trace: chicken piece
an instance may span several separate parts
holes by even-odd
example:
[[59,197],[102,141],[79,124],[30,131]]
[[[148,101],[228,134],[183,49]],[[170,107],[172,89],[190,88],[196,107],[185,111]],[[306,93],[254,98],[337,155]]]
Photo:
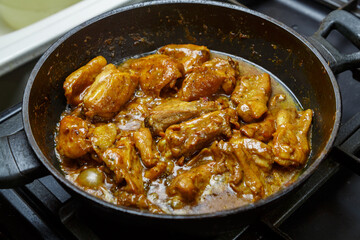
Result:
[[275,119],[273,115],[269,113],[268,113],[264,119],[264,120],[260,122],[243,125],[240,129],[241,133],[246,136],[250,138],[254,138],[255,139],[263,142],[267,142],[271,140],[272,136],[275,131]]
[[175,59],[179,62],[183,64],[185,72],[186,75],[192,71],[193,71],[194,67],[199,66],[210,59],[210,52],[208,48],[204,46],[199,46],[191,44],[169,44],[159,49],[158,52],[161,54],[167,55]]
[[130,69],[138,74],[141,88],[146,94],[157,97],[159,96],[162,89],[166,87],[174,88],[177,80],[182,77],[184,72],[182,64],[178,62],[174,59],[166,55],[157,54],[153,54],[148,56],[137,59],[133,61],[129,64]]
[[165,162],[160,162],[159,160],[155,166],[145,172],[144,176],[152,181],[156,179],[166,172],[167,167],[167,163]]
[[291,166],[300,166],[305,164],[310,150],[309,142],[307,137],[309,129],[311,124],[313,113],[310,109],[304,111],[298,112],[294,109],[283,109],[278,112],[276,120],[276,132],[274,133],[273,146],[273,152],[275,156],[275,162],[281,165],[286,167]]
[[67,103],[76,106],[83,101],[84,94],[89,86],[95,81],[95,77],[102,71],[102,69],[107,63],[106,59],[102,56],[98,56],[91,60],[84,66],[78,69],[69,75],[66,79],[63,85],[65,92],[65,96],[67,100]]
[[154,157],[153,148],[153,143],[152,136],[149,129],[147,128],[141,128],[137,131],[133,133],[135,134],[133,135],[135,143],[136,148],[139,150],[142,162],[148,168],[155,166],[158,161],[158,159]]
[[[250,190],[253,195],[253,199],[259,199],[263,198],[265,194],[264,187],[264,186],[260,178],[260,174],[257,170],[256,166],[253,165],[251,161],[251,157],[248,152],[244,148],[242,143],[241,142],[241,135],[237,134],[234,134],[232,138],[229,141],[232,145],[235,154],[239,162],[244,175],[244,181],[246,185]],[[233,190],[238,191],[238,187]]]
[[219,166],[219,162],[212,161],[207,163],[193,168],[178,175],[173,179],[169,185],[166,190],[169,196],[179,196],[183,201],[187,202],[191,202],[195,200],[199,196],[200,196],[204,189],[208,185],[212,175],[220,174],[226,171],[225,166]]
[[156,107],[151,111],[149,116],[145,120],[145,125],[149,127],[153,133],[157,135],[161,135],[169,126],[183,122],[193,118],[198,117],[202,114],[214,111],[218,109],[218,107],[216,103],[212,101],[201,100],[189,102],[182,101],[175,99],[166,102]]
[[91,118],[95,116],[99,117],[103,119],[109,119],[113,117],[120,109],[123,105],[129,101],[138,85],[138,78],[132,74],[124,72],[120,72],[113,64],[109,64],[104,67],[102,72],[97,76],[94,83],[92,84],[84,97],[84,104],[86,115]]
[[103,152],[108,148],[112,146],[116,139],[117,133],[117,129],[115,124],[113,123],[110,123],[102,125],[96,127],[91,133],[91,141],[93,148],[96,153],[100,155]]
[[238,105],[236,109],[238,114],[242,119],[244,121],[249,123],[254,121],[260,118],[263,114],[267,112],[267,103],[271,93],[271,86],[270,77],[268,73],[264,73],[260,75],[255,75],[246,77],[242,77],[240,83],[236,87],[234,91],[231,96],[231,100]]
[[214,159],[218,162],[224,162],[227,170],[230,172],[229,183],[229,185],[234,189],[237,187],[234,187],[240,184],[242,179],[243,179],[243,174],[241,166],[235,154],[235,152],[231,144],[232,143],[222,141],[218,142],[215,141],[210,148],[214,156]]
[[64,117],[60,122],[58,137],[57,149],[60,154],[69,158],[73,158],[73,159],[81,157],[91,150],[91,144],[87,137],[89,130],[88,123],[84,120],[78,117],[69,115]]
[[206,114],[200,117],[177,125],[173,125],[168,128],[165,133],[164,140],[159,142],[159,147],[160,151],[164,152],[163,156],[171,156],[177,158],[182,156],[186,158],[191,156],[197,151],[203,148],[210,143],[220,137],[231,137],[232,133],[230,123],[237,124],[237,118],[235,110],[229,108],[224,110],[216,111]]
[[239,75],[238,67],[234,61],[230,58],[227,60],[219,58],[215,58],[211,60],[206,62],[199,67],[195,68],[191,73],[187,75],[182,84],[182,86],[179,92],[179,96],[182,100],[187,101],[191,101],[196,100],[202,97],[210,97],[219,90],[221,85],[225,93],[229,94],[233,91],[238,73]]
[[115,182],[120,183],[125,179],[126,185],[122,189],[127,192],[137,194],[144,194],[144,189],[142,175],[142,166],[140,160],[137,155],[135,149],[134,144],[129,137],[122,137],[116,144],[117,147],[108,148],[102,155],[102,159],[110,170],[114,172],[115,176]]
[[242,137],[238,139],[237,143],[242,145],[241,146],[251,155],[252,160],[254,161],[256,165],[265,170],[268,171],[270,170],[274,161],[273,159],[274,157],[272,152],[272,148],[266,144],[258,140],[250,138]]

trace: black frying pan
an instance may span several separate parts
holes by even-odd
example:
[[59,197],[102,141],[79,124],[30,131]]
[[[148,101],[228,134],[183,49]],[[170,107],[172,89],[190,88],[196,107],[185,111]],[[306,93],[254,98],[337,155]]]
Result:
[[[228,4],[202,1],[158,1],[118,9],[101,15],[77,27],[69,32],[48,49],[38,62],[31,74],[24,94],[22,112],[24,127],[28,142],[24,140],[24,133],[20,131],[14,135],[1,138],[0,159],[0,180],[2,187],[12,187],[27,181],[39,172],[39,160],[55,178],[82,199],[106,212],[120,215],[119,221],[123,219],[148,224],[164,224],[192,231],[218,231],[231,228],[241,223],[249,221],[270,204],[274,203],[296,188],[310,176],[331,149],[339,128],[341,113],[341,103],[339,89],[333,73],[360,66],[360,53],[342,56],[323,39],[334,27],[360,47],[360,20],[345,11],[336,11],[330,14],[319,30],[311,39],[312,44],[288,27],[262,14],[243,8]],[[281,79],[297,97],[305,109],[310,108],[314,110],[312,150],[307,167],[294,184],[267,198],[250,205],[234,209],[206,214],[181,216],[159,215],[136,209],[113,205],[88,194],[67,181],[61,171],[54,150],[54,130],[66,103],[62,86],[64,79],[72,72],[96,56],[103,55],[110,63],[116,63],[124,58],[151,51],[170,43],[192,43],[206,46],[210,49],[243,57],[265,68]]]

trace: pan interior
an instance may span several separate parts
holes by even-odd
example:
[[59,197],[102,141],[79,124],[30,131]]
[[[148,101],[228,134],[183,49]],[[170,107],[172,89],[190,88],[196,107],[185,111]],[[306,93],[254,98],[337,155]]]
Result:
[[62,86],[66,76],[98,55],[104,56],[108,61],[115,64],[128,57],[152,51],[164,45],[172,43],[178,44],[185,43],[190,43],[207,46],[209,49],[241,57],[262,67],[276,76],[291,90],[305,109],[313,109],[315,113],[313,122],[312,145],[312,151],[309,161],[308,166],[315,164],[319,158],[324,155],[324,151],[332,140],[333,125],[338,121],[337,102],[337,90],[334,86],[333,79],[317,55],[309,45],[295,34],[288,31],[282,26],[263,16],[248,10],[221,4],[183,3],[175,3],[151,4],[117,10],[99,17],[69,32],[51,47],[40,60],[32,74],[25,92],[24,103],[26,115],[23,120],[27,128],[28,137],[37,143],[34,150],[43,162],[60,181],[67,182],[59,173],[60,169],[54,152],[54,132],[61,113],[67,107]]

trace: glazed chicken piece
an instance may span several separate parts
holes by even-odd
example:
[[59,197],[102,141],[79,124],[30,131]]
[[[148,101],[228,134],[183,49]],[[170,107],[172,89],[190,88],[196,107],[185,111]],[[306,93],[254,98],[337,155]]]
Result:
[[195,200],[199,196],[200,196],[203,191],[208,184],[212,176],[218,174],[222,173],[226,171],[224,165],[214,161],[209,162],[192,168],[191,169],[180,174],[175,177],[167,188],[166,191],[169,196],[178,196],[182,200],[186,202],[191,202]]
[[286,99],[286,95],[282,94],[275,94],[269,101],[269,107],[268,112],[267,112],[263,121],[244,125],[240,128],[241,133],[246,136],[250,138],[253,138],[263,142],[269,142],[272,138],[275,131],[275,117],[280,108],[285,108],[286,106],[282,106]]
[[195,68],[191,73],[187,75],[182,84],[179,94],[180,99],[186,101],[191,101],[196,100],[202,97],[210,97],[215,93],[222,87],[225,93],[229,94],[233,91],[236,81],[236,79],[239,73],[238,66],[231,58],[227,59],[215,58],[211,60],[204,63],[199,67]]
[[128,193],[139,194],[144,194],[144,189],[142,175],[142,166],[139,157],[137,156],[134,144],[129,137],[123,137],[116,143],[116,147],[109,148],[103,153],[101,157],[104,162],[109,169],[114,172],[115,176],[115,181],[119,184],[125,180],[126,184],[122,189]]
[[208,101],[203,99],[196,101],[189,102],[181,101],[177,99],[174,99],[161,104],[153,109],[145,120],[145,125],[148,126],[155,135],[162,135],[169,126],[183,122],[193,118],[198,117],[203,114],[217,110],[218,108],[217,104],[213,101]]
[[309,129],[311,124],[313,113],[310,109],[304,111],[298,112],[294,109],[281,109],[278,113],[276,119],[276,132],[274,133],[273,146],[273,152],[275,156],[274,160],[279,164],[286,167],[291,166],[299,166],[304,165],[306,161],[310,150],[309,142],[307,137]]
[[252,122],[258,119],[263,116],[263,114],[267,112],[267,103],[271,93],[271,86],[270,77],[268,73],[264,73],[260,75],[255,75],[246,77],[242,77],[240,83],[236,87],[234,91],[231,96],[231,100],[238,105],[236,109],[238,114],[242,120],[248,123]]
[[57,149],[60,154],[69,158],[75,159],[81,157],[91,150],[91,143],[87,137],[89,130],[88,123],[84,120],[78,117],[69,115],[64,117],[60,122],[58,137]]
[[86,117],[87,116],[91,118],[95,117],[99,117],[103,119],[109,119],[113,117],[120,109],[123,105],[129,101],[138,85],[138,78],[132,74],[124,72],[120,72],[113,64],[109,64],[104,67],[102,72],[97,76],[94,82],[90,87],[84,97],[84,105]]
[[117,133],[117,129],[114,123],[110,123],[106,124],[100,125],[94,128],[91,132],[91,137],[90,137],[93,148],[96,153],[100,155],[108,148],[112,146],[116,139]]
[[154,213],[163,213],[163,211],[149,200],[147,198],[145,194],[132,194],[124,191],[120,191],[115,193],[115,194],[117,198],[117,204],[124,206],[132,207],[136,207],[140,209],[145,209],[150,211]]
[[159,97],[160,93],[163,88],[174,88],[177,80],[182,77],[184,72],[183,65],[172,58],[166,55],[157,54],[153,54],[133,61],[129,64],[130,69],[138,75],[141,88],[145,93],[152,96]]
[[210,52],[208,48],[204,46],[199,46],[191,44],[169,44],[159,49],[158,52],[161,54],[167,55],[175,59],[179,62],[183,64],[184,68],[186,74],[190,73],[197,66],[199,66],[210,59]]
[[[264,186],[260,178],[260,174],[256,166],[252,161],[251,156],[243,146],[240,134],[234,134],[230,141],[229,141],[232,145],[235,154],[239,162],[244,175],[244,181],[246,185],[250,190],[253,195],[253,199],[255,200],[263,198],[265,194],[264,190]],[[242,191],[242,188],[232,188],[236,191]]]
[[250,138],[243,137],[239,137],[236,144],[240,144],[242,146],[243,150],[245,150],[250,154],[252,159],[255,163],[258,166],[264,170],[269,171],[272,167],[273,161],[274,163],[273,157],[272,148],[266,144],[258,140]]
[[177,125],[170,126],[166,131],[163,140],[159,140],[159,149],[164,153],[163,156],[171,156],[177,158],[182,157],[189,157],[199,150],[205,147],[213,141],[220,137],[231,137],[232,132],[230,124],[238,124],[235,110],[229,108],[224,110],[215,111],[194,119]]
[[65,95],[67,100],[67,103],[76,106],[83,101],[84,94],[90,85],[95,81],[95,77],[102,71],[102,69],[107,63],[106,59],[102,56],[98,56],[90,61],[84,66],[75,71],[68,76],[64,82],[63,87],[65,91]]
[[155,156],[153,150],[153,141],[151,133],[149,129],[147,128],[141,128],[137,131],[133,133],[135,134],[133,135],[135,143],[136,148],[139,150],[143,164],[148,168],[155,166],[158,161],[158,160]]

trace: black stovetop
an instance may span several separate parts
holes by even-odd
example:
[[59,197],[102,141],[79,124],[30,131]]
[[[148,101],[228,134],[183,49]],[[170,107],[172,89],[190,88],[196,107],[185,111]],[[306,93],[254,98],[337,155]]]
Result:
[[[276,239],[280,238],[305,239],[360,239],[360,177],[329,158],[322,163],[318,171],[306,182],[302,188],[288,197],[282,205],[272,209],[254,224],[233,232],[214,237],[213,239]],[[46,176],[22,187],[4,190],[0,190],[0,239],[102,239],[112,237],[105,230],[116,229],[115,236],[122,237],[128,233],[134,239],[149,237],[147,233],[134,232],[130,229],[123,229],[108,222],[95,226],[91,219],[99,216],[89,216],[88,212],[82,208],[80,203],[58,184],[52,176]],[[349,1],[335,0],[336,4],[321,4],[317,1],[305,0],[238,0],[237,2],[245,5],[251,9],[264,13],[286,24],[304,36],[311,36],[317,29],[321,20],[332,10],[330,6],[338,6]],[[20,102],[25,83],[37,58],[0,78],[0,112],[15,103]],[[346,123],[353,116],[360,111],[360,83],[353,79],[352,72],[347,71],[337,76],[342,95],[343,109],[342,124]],[[341,51],[347,53],[357,51],[354,46],[335,32],[330,34],[329,41]],[[191,236],[167,235],[165,239],[175,239],[192,238]],[[13,117],[18,117],[19,104],[13,110]],[[236,4],[235,0],[228,1]]]

